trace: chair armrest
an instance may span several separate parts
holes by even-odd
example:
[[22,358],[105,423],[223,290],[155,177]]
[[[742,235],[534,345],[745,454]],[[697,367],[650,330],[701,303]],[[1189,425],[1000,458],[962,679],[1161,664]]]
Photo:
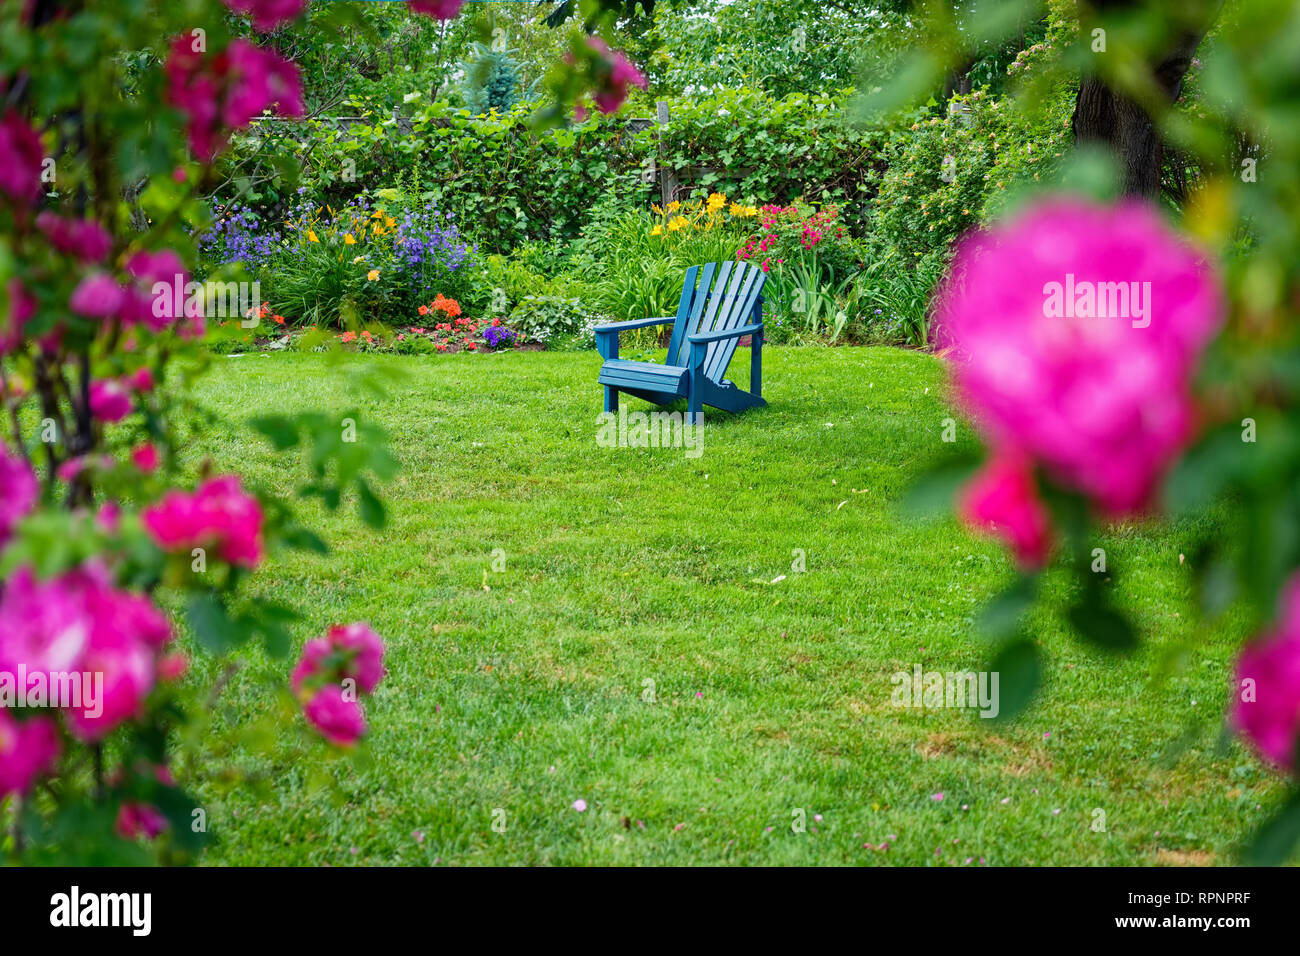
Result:
[[666,317],[657,317],[598,325],[594,327],[594,331],[598,334],[602,333],[606,334],[665,324],[675,321],[674,315]]
[[734,329],[695,334],[686,336],[690,344],[706,344],[735,337],[762,333],[763,327],[762,322],[754,324],[746,325]]

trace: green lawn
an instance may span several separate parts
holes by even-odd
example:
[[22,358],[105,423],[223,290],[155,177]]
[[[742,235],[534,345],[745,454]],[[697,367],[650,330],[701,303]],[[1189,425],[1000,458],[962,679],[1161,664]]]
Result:
[[[222,358],[197,391],[201,405],[223,420],[191,452],[287,492],[299,478],[242,422],[258,413],[355,407],[387,428],[404,468],[387,490],[389,527],[374,533],[347,513],[303,513],[335,548],[331,558],[280,553],[255,576],[255,593],[291,603],[303,613],[301,640],[338,621],[367,620],[387,639],[389,675],[369,705],[368,763],[327,762],[295,750],[277,762],[237,752],[237,763],[269,778],[262,794],[212,783],[199,790],[217,840],[205,859],[211,864],[841,864],[1128,864],[1232,862],[1234,849],[1282,791],[1240,745],[1214,749],[1232,650],[1226,637],[1199,641],[1186,607],[1192,572],[1178,557],[1193,528],[1128,525],[1101,541],[1148,640],[1139,654],[1119,660],[1086,649],[1045,616],[1031,622],[1049,657],[1046,694],[1017,722],[995,723],[958,710],[906,710],[890,704],[895,671],[984,669],[990,654],[970,626],[981,605],[1014,577],[1002,550],[949,522],[918,524],[899,517],[895,501],[938,449],[944,406],[941,363],[926,355],[890,349],[766,349],[764,408],[738,417],[709,412],[704,452],[597,447],[596,354],[520,353],[413,358],[353,356],[341,366],[310,353]],[[263,682],[291,665],[255,657],[228,685],[215,718],[236,728],[273,708]],[[360,388],[359,370],[402,372],[382,398]],[[1206,722],[1181,756],[1164,759],[1196,713]],[[310,785],[323,771],[339,781],[335,792]],[[741,349],[731,367],[743,384],[749,356]],[[806,551],[806,573],[791,571],[793,549]],[[806,811],[807,832],[791,832],[795,808]],[[1092,830],[1095,808],[1106,811],[1106,832]],[[496,548],[505,551],[505,572],[490,571]],[[491,828],[495,808],[505,810],[505,833]]]

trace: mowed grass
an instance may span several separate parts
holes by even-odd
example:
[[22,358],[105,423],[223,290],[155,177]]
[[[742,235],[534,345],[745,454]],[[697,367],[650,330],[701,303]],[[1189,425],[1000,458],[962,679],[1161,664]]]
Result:
[[[353,409],[387,429],[403,470],[385,490],[390,522],[380,533],[362,526],[350,505],[335,515],[309,505],[301,513],[334,547],[330,557],[280,552],[253,577],[253,593],[299,609],[298,644],[336,622],[367,620],[386,638],[388,676],[368,705],[367,761],[329,762],[314,751],[273,760],[236,751],[236,764],[270,778],[266,791],[198,785],[215,837],[207,864],[845,864],[974,865],[1227,863],[1282,790],[1239,744],[1216,747],[1235,643],[1190,621],[1191,569],[1178,560],[1195,529],[1150,523],[1116,528],[1099,540],[1122,581],[1120,599],[1145,629],[1143,650],[1121,659],[1085,647],[1042,612],[1029,622],[1047,657],[1046,690],[1028,713],[1008,724],[977,718],[972,711],[897,708],[891,702],[894,672],[984,670],[992,653],[971,628],[980,607],[1015,575],[998,546],[970,536],[951,520],[919,524],[900,515],[896,502],[940,448],[946,406],[939,360],[896,349],[766,349],[766,408],[735,416],[709,410],[703,452],[598,447],[596,354],[518,353],[411,358],[282,354],[219,360],[196,392],[201,405],[224,421],[186,451],[288,494],[307,476],[298,458],[279,455],[242,423],[257,413]],[[227,729],[272,711],[264,681],[290,669],[255,652],[226,688],[214,716]],[[358,386],[359,370],[393,377],[383,398]],[[744,384],[749,353],[739,351],[731,371]],[[321,773],[335,778],[333,791],[310,785]],[[791,570],[797,548],[806,554],[806,572]],[[193,679],[211,680],[216,667],[199,665]],[[505,571],[492,571],[495,548],[504,553]]]

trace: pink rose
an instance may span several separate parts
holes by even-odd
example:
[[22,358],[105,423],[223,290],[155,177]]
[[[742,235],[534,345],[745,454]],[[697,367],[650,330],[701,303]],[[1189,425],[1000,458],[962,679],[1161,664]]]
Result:
[[37,304],[35,300],[17,279],[11,279],[7,285],[8,299],[7,315],[0,323],[0,356],[8,354],[19,348],[23,341],[23,330],[26,323],[35,313]]
[[1232,724],[1270,763],[1297,771],[1297,744],[1300,740],[1300,575],[1295,575],[1282,591],[1278,627],[1243,648],[1238,660],[1230,718]]
[[36,133],[19,113],[11,109],[0,120],[0,191],[16,202],[27,205],[35,201],[42,192],[40,177],[44,154],[40,139]]
[[94,318],[108,318],[116,315],[122,307],[125,300],[125,291],[117,281],[105,273],[95,272],[84,277],[74,291],[69,302],[71,310],[83,316]]
[[365,623],[348,624],[331,627],[326,636],[313,639],[305,644],[299,661],[291,675],[291,685],[296,693],[304,694],[304,684],[321,682],[339,683],[346,679],[353,679],[361,693],[372,694],[384,676],[383,663],[384,646],[382,639]]
[[17,523],[29,513],[35,505],[39,495],[39,489],[37,479],[30,466],[16,454],[11,454],[7,447],[0,443],[0,549],[8,542]]
[[126,382],[131,389],[138,392],[145,393],[152,391],[155,386],[155,380],[152,370],[147,366],[143,366],[127,378]]
[[628,85],[637,86],[643,89],[647,88],[647,80],[622,51],[612,51],[604,40],[595,36],[589,36],[586,41],[588,46],[598,54],[599,62],[596,73],[599,86],[593,96],[597,108],[602,112],[608,114],[616,111],[626,99]]
[[297,17],[306,8],[308,0],[223,0],[226,6],[234,12],[250,15],[256,30],[263,32],[269,32]]
[[[154,657],[149,647],[138,639],[138,635],[110,618],[98,619],[80,665],[81,671],[103,676],[102,693],[97,713],[86,707],[66,709],[64,713],[70,732],[80,740],[90,742],[102,739],[123,723],[139,715],[145,698],[154,686],[156,674]],[[112,614],[112,609],[100,609],[101,614]]]
[[225,146],[230,130],[245,128],[252,119],[275,105],[281,115],[301,117],[304,113],[300,82],[296,67],[273,50],[261,48],[243,39],[235,39],[220,53],[208,54],[195,51],[190,36],[176,37],[165,65],[168,101],[186,115],[189,144],[198,158],[209,162]]
[[44,211],[37,216],[36,223],[55,248],[86,263],[102,262],[110,253],[112,246],[112,237],[99,223],[91,219],[67,219],[49,211]]
[[1005,542],[1011,549],[1021,567],[1030,570],[1042,567],[1050,555],[1052,540],[1048,511],[1039,499],[1031,467],[1014,455],[996,454],[961,492],[957,513],[974,530],[991,532]]
[[1200,354],[1222,321],[1223,307],[1216,280],[1205,261],[1165,225],[1154,209],[1132,202],[1108,208],[1069,198],[1042,202],[1008,224],[970,236],[962,242],[936,308],[936,341],[950,347],[950,373],[959,395],[994,448],[1016,449],[1062,484],[1087,495],[1108,516],[1131,514],[1146,506],[1166,469],[1193,436],[1195,414],[1190,383]]
[[136,801],[128,801],[121,805],[115,824],[115,830],[124,839],[132,840],[141,838],[153,840],[163,833],[170,825],[166,817],[154,806]]
[[131,396],[127,388],[119,381],[108,379],[91,382],[90,390],[90,410],[93,417],[98,420],[109,423],[118,422],[127,416],[131,410]]
[[6,582],[0,600],[0,671],[15,673],[20,664],[25,666],[29,674],[77,671],[89,641],[93,622],[81,594],[61,579],[38,581],[29,566],[17,569]]
[[51,771],[60,754],[61,748],[55,721],[48,716],[35,716],[19,721],[12,718],[6,710],[0,708],[0,798],[12,794],[25,794],[37,778]]
[[463,5],[464,0],[407,0],[408,8],[414,12],[430,16],[442,20],[448,20],[456,17]]
[[365,733],[366,724],[358,702],[347,698],[343,688],[338,685],[326,685],[318,690],[304,707],[304,716],[330,743],[344,747],[351,747]]
[[157,469],[160,459],[156,446],[150,443],[146,443],[134,449],[131,453],[131,461],[141,472],[151,473]]
[[255,567],[263,555],[263,514],[258,500],[242,490],[237,476],[228,475],[208,480],[191,495],[177,490],[169,491],[161,501],[141,512],[146,531],[161,548],[168,551],[215,547],[224,561],[248,567]]

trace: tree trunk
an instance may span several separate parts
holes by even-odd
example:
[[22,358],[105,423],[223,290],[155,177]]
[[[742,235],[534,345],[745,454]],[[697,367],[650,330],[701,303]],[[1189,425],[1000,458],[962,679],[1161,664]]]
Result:
[[[1163,143],[1151,117],[1143,107],[1129,97],[1108,87],[1103,79],[1096,75],[1085,75],[1080,84],[1072,120],[1072,128],[1076,145],[1101,144],[1115,154],[1122,170],[1123,194],[1154,197],[1159,193],[1163,152]],[[1157,86],[1168,103],[1172,104],[1178,97],[1193,54],[1213,18],[1209,16],[1198,29],[1188,28],[1179,32],[1152,66],[1152,74]],[[1093,6],[1098,9],[1133,6],[1132,0],[1094,0]],[[1081,42],[1089,42],[1091,23],[1084,18]]]

